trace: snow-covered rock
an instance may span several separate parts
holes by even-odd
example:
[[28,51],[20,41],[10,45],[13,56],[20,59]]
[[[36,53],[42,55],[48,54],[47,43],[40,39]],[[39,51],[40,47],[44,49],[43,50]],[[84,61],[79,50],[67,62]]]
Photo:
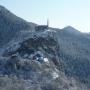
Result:
[[44,58],[44,62],[45,62],[49,64],[49,62],[48,58]]
[[53,79],[55,79],[59,77],[59,74],[55,71],[53,71],[52,74]]

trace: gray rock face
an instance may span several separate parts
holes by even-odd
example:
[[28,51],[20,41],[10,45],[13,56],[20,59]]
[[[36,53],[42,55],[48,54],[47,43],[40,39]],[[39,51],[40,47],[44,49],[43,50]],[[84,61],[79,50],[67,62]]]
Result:
[[[1,74],[11,76],[17,76],[18,79],[21,79],[30,80],[29,85],[36,87],[36,86],[40,88],[35,90],[50,90],[48,89],[55,90],[79,90],[77,89],[82,90],[87,89],[86,87],[81,84],[73,78],[68,78],[70,77],[65,76],[63,65],[63,63],[61,59],[60,58],[59,48],[58,44],[59,45],[57,40],[56,37],[51,37],[54,36],[50,34],[52,34],[51,31],[44,31],[46,32],[42,32],[39,36],[37,32],[33,34],[32,35],[30,38],[22,42],[21,42],[19,47],[15,50],[13,46],[12,49],[8,48],[8,51],[7,48],[3,55],[3,57],[0,62],[2,63],[0,65],[2,69],[0,70]],[[43,34],[46,34],[44,38],[43,35]],[[55,32],[52,33],[55,34]],[[20,86],[22,84],[21,82]],[[34,90],[33,88],[32,90]],[[18,44],[17,45],[18,47]]]

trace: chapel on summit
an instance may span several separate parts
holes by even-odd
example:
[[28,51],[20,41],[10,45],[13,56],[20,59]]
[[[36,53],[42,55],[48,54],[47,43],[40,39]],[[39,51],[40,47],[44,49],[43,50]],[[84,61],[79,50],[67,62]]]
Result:
[[47,25],[39,25],[35,27],[35,31],[43,31],[48,30],[49,26],[49,21],[47,19]]

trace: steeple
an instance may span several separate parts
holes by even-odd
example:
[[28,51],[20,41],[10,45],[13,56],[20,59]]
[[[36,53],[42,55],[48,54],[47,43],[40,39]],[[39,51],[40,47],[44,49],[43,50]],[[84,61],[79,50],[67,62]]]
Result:
[[35,27],[35,31],[44,31],[49,29],[49,20],[47,18],[47,24],[45,25],[39,25]]
[[49,28],[49,20],[47,18],[47,25]]

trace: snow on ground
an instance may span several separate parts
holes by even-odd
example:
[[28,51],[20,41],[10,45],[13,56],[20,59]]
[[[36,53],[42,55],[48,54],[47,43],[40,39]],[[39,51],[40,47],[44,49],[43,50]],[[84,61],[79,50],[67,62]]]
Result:
[[6,50],[13,51],[14,51],[20,47],[20,43],[30,38],[34,38],[35,39],[39,37],[43,37],[44,38],[49,36],[53,37],[53,32],[56,32],[53,30],[48,29],[48,30],[37,32],[27,32],[29,31],[25,32],[21,32],[19,36],[16,37],[12,40],[6,45],[5,46],[4,48],[7,47]]
[[12,44],[8,47],[5,49],[9,52],[16,51],[21,45],[17,42],[16,42]]
[[56,70],[52,71],[52,75],[53,79],[55,79],[59,77],[59,70],[55,68],[55,69]]
[[49,62],[48,58],[44,58],[44,62],[49,63]]
[[55,79],[59,77],[59,74],[55,71],[53,71],[52,74],[53,79]]

